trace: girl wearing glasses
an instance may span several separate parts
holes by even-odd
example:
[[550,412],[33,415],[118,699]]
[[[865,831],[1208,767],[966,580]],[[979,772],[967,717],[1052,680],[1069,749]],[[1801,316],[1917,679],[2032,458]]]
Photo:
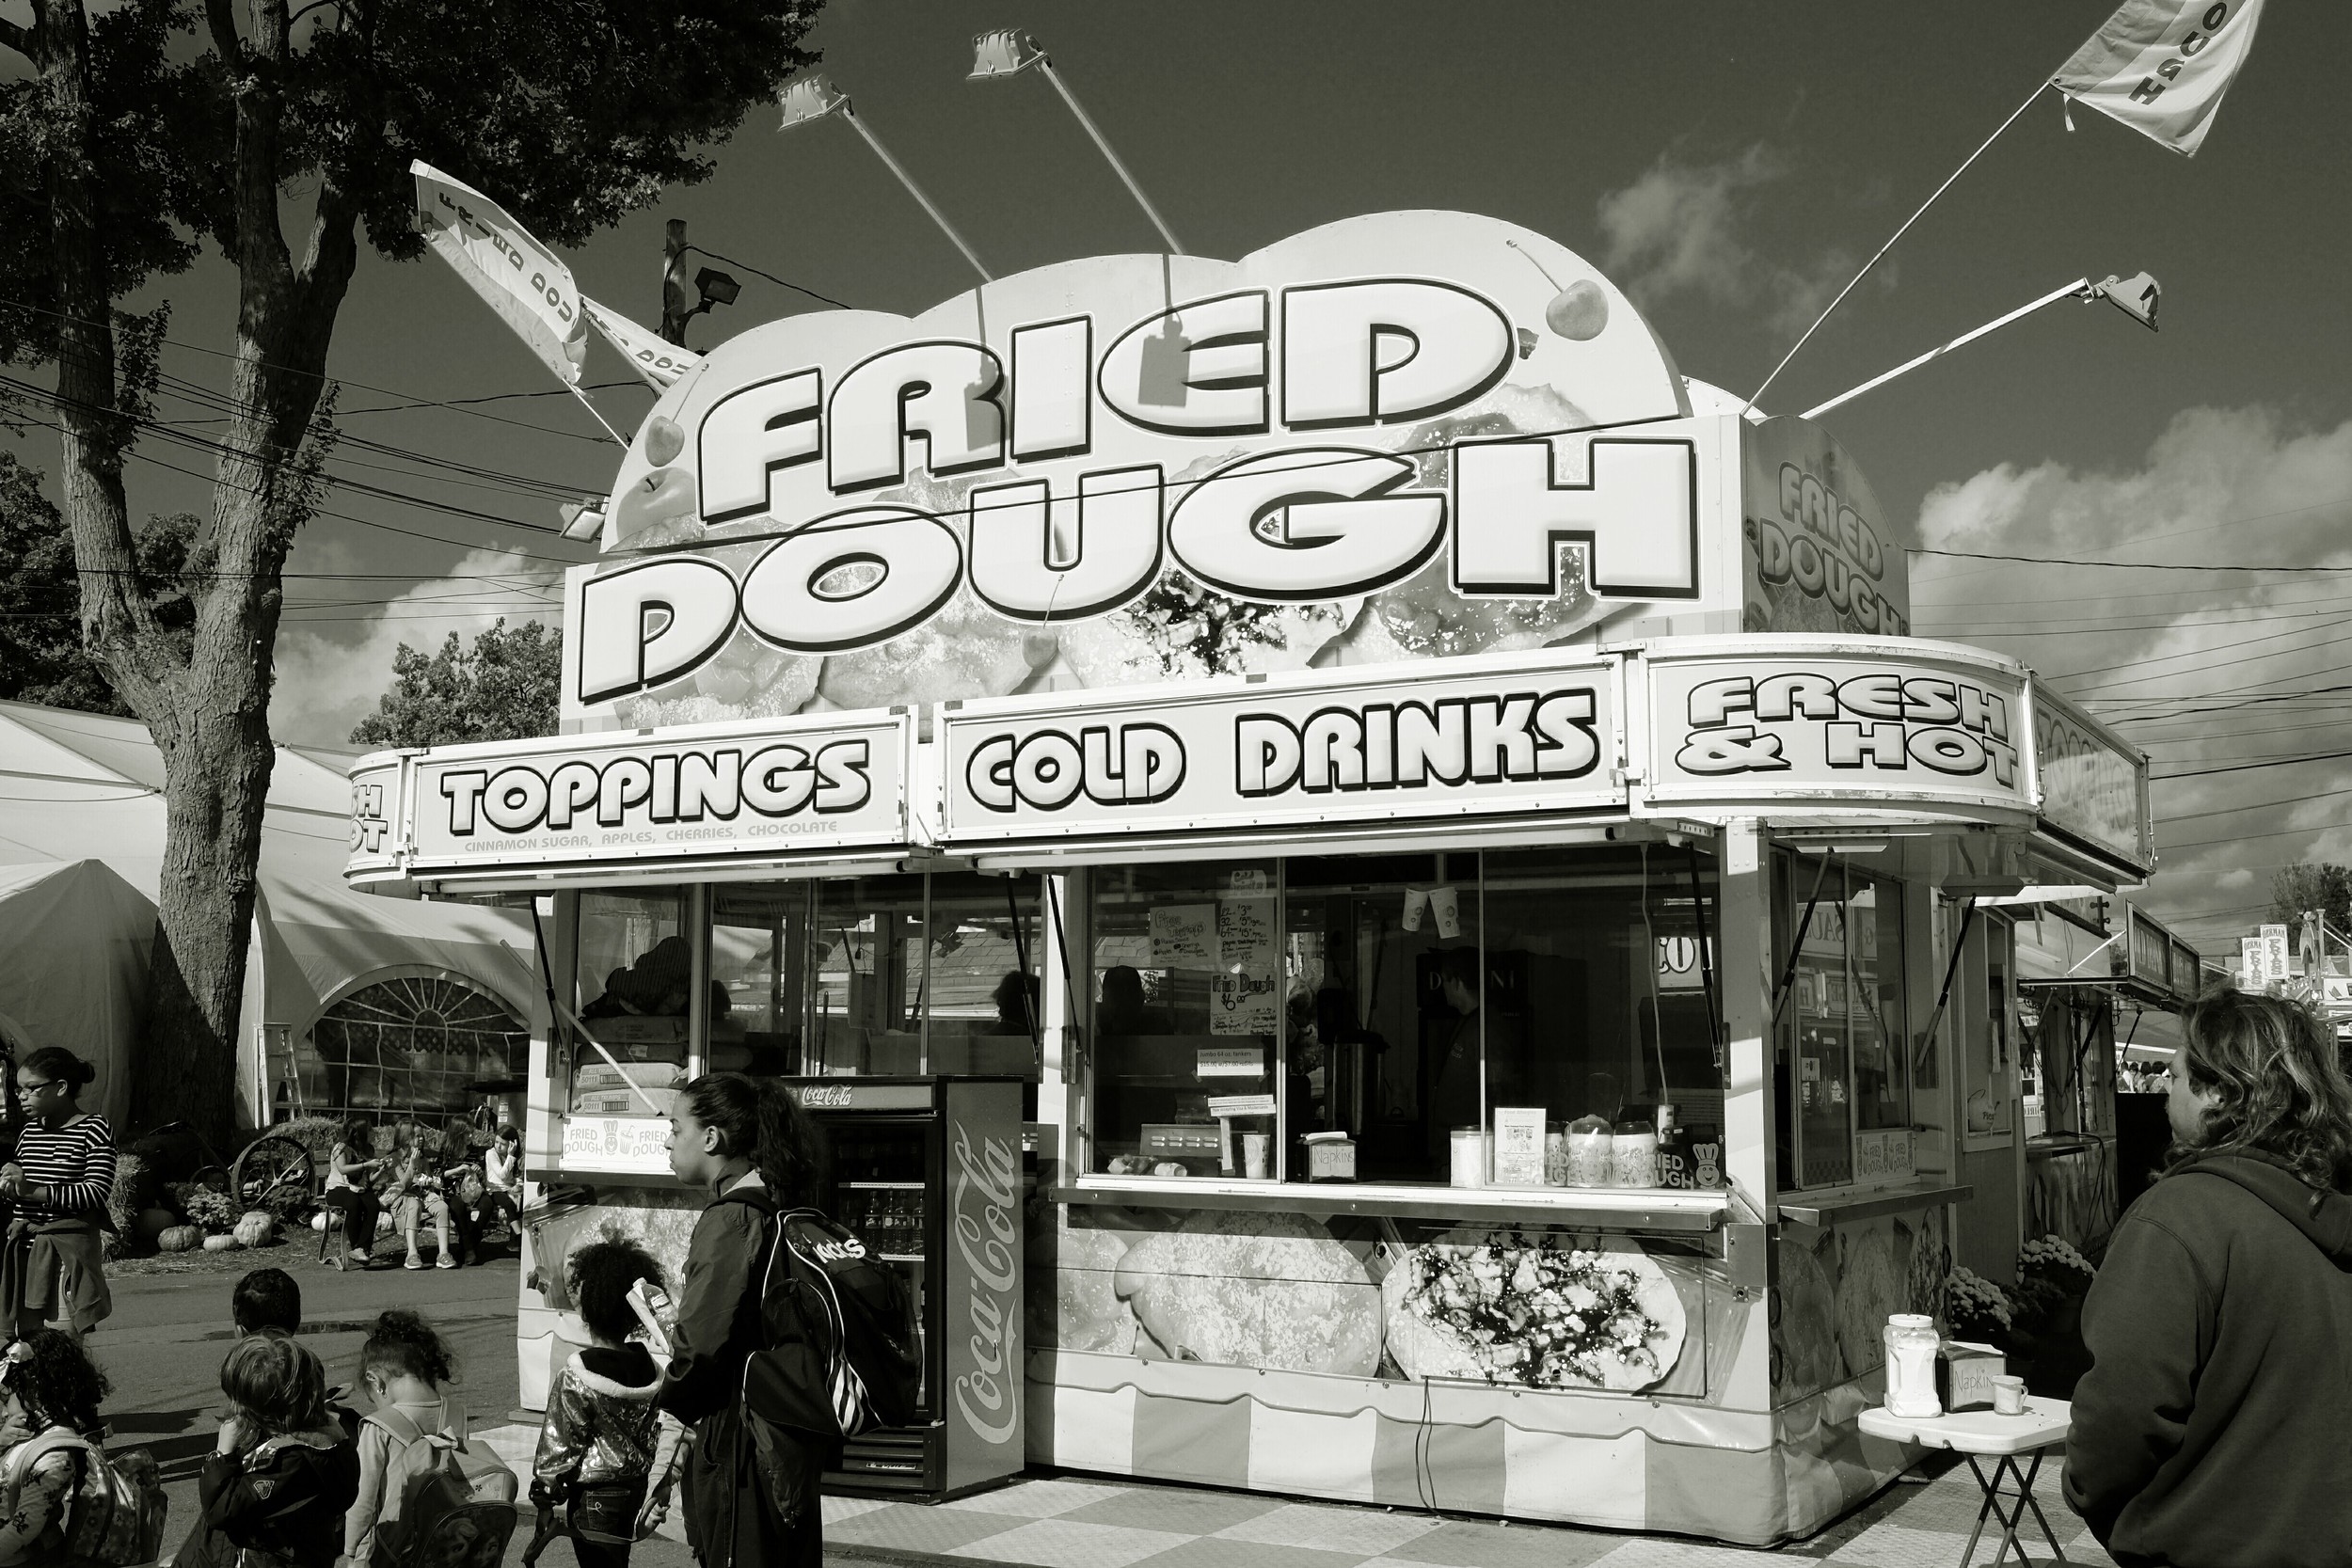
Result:
[[20,1135],[13,1159],[0,1165],[0,1194],[14,1201],[0,1264],[0,1331],[21,1335],[49,1323],[78,1338],[111,1313],[111,1300],[103,1266],[102,1233],[116,1173],[116,1149],[112,1130],[103,1117],[83,1111],[77,1094],[95,1077],[95,1069],[65,1049],[52,1046],[30,1053],[14,1069],[15,1086],[30,1120]]

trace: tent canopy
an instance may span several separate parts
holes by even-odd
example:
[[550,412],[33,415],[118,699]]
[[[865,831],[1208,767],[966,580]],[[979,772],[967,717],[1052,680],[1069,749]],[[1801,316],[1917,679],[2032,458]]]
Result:
[[[279,745],[263,820],[255,937],[248,960],[246,1006],[238,1032],[240,1100],[257,1118],[263,1117],[262,1036],[274,1029],[299,1042],[334,1003],[362,987],[395,976],[431,974],[460,981],[496,999],[517,1018],[528,1020],[538,986],[529,914],[487,906],[413,902],[353,894],[341,880],[349,843],[348,753]],[[0,879],[48,879],[62,863],[102,863],[112,883],[143,910],[145,923],[127,995],[142,999],[163,860],[166,818],[161,754],[137,721],[0,702]],[[53,979],[29,947],[0,945],[0,987],[48,988]],[[135,1008],[119,1033],[123,1051],[137,1032]],[[128,1102],[119,1069],[113,1095]],[[0,1013],[13,1014],[0,988]]]
[[128,1111],[129,1067],[143,1021],[148,964],[156,921],[155,905],[100,861],[0,865],[0,1031],[19,1060],[32,1050],[59,1045],[96,1066],[98,1074],[81,1102],[119,1124]]

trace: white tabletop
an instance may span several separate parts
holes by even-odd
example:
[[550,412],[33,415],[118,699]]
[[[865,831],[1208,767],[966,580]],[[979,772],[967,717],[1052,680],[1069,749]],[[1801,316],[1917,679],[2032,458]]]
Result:
[[2068,1401],[2028,1395],[2026,1414],[2006,1417],[1986,1409],[1959,1412],[1928,1418],[1897,1418],[1883,1407],[1865,1409],[1858,1421],[1862,1432],[1880,1438],[1977,1454],[1998,1455],[2020,1454],[2065,1443],[2071,1426],[2071,1406]]

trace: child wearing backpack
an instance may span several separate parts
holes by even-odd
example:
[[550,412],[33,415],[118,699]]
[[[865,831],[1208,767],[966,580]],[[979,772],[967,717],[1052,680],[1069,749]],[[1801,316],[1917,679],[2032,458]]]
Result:
[[501,1560],[514,1527],[515,1477],[494,1455],[468,1448],[465,1409],[443,1394],[441,1385],[453,1379],[453,1361],[445,1343],[419,1313],[394,1308],[379,1314],[360,1352],[361,1379],[375,1407],[362,1421],[358,1442],[359,1481],[357,1499],[345,1519],[343,1548],[353,1568],[374,1562],[399,1568],[426,1562],[488,1568]]
[[329,1414],[324,1369],[316,1356],[278,1327],[263,1327],[236,1340],[223,1363],[219,1381],[232,1410],[220,1428],[216,1449],[202,1466],[198,1486],[201,1515],[174,1560],[174,1568],[313,1568],[332,1561],[342,1546],[343,1516],[358,1494],[359,1466],[354,1443]]
[[695,1443],[684,1471],[683,1499],[689,1544],[706,1568],[821,1568],[819,1481],[835,1445],[814,1433],[778,1425],[746,1410],[741,1397],[746,1365],[766,1345],[761,1299],[772,1214],[806,1201],[814,1188],[818,1158],[815,1130],[795,1101],[777,1085],[759,1085],[738,1074],[716,1073],[695,1079],[682,1089],[672,1118],[670,1166],[682,1181],[713,1195],[691,1234],[661,1407],[694,1429]]
[[80,1452],[73,1440],[86,1439],[100,1430],[98,1404],[109,1389],[105,1380],[70,1335],[40,1328],[0,1352],[0,1565],[48,1564],[64,1557],[70,1507],[79,1480]]
[[555,1379],[535,1456],[531,1496],[541,1511],[540,1539],[552,1533],[558,1510],[580,1568],[626,1568],[658,1461],[663,1372],[645,1347],[628,1338],[639,1325],[628,1293],[641,1278],[662,1287],[663,1274],[655,1259],[633,1241],[605,1240],[574,1250],[567,1262],[570,1294],[592,1338],[591,1346],[574,1354]]

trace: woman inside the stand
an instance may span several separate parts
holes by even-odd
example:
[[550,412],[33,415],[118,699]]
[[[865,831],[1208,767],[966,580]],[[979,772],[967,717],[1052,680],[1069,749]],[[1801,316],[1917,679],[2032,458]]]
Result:
[[712,1196],[691,1233],[661,1408],[696,1433],[684,1475],[684,1515],[690,1544],[705,1568],[821,1568],[819,1481],[834,1447],[811,1433],[771,1423],[746,1409],[741,1397],[746,1361],[764,1344],[761,1291],[773,1213],[810,1203],[815,1192],[818,1148],[813,1125],[787,1090],[721,1072],[697,1078],[683,1088],[672,1121],[670,1165],[681,1181]]
[[2197,1003],[2182,1018],[2185,1044],[2172,1062],[2169,1106],[2176,1160],[2119,1222],[2082,1312],[2083,1336],[2093,1361],[2074,1390],[2064,1478],[2066,1498],[2118,1563],[2278,1568],[2343,1563],[2352,1534],[2352,1451],[2344,1441],[2344,1393],[2352,1386],[2352,1097],[2326,1024],[2296,1001],[2223,991]]

